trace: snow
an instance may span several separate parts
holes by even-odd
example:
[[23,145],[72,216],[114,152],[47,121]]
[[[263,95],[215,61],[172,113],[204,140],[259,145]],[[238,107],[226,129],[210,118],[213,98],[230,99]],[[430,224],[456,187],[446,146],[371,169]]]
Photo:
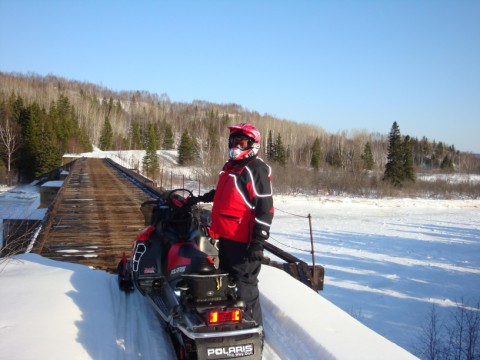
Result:
[[332,197],[311,198],[302,196],[294,197],[276,196],[275,201],[276,214],[272,229],[272,243],[283,244],[285,250],[311,263],[310,246],[310,237],[307,220],[278,210],[280,209],[299,214],[311,212],[316,261],[325,267],[325,289],[319,294],[344,310],[354,315],[365,325],[412,352],[418,344],[417,338],[431,304],[439,305],[439,314],[446,316],[463,298],[465,302],[477,304],[480,297],[479,279],[480,275],[480,200],[436,200],[400,198],[396,199],[371,199]]
[[2,294],[0,302],[2,311],[0,322],[0,352],[4,359],[137,359],[172,358],[172,349],[152,310],[143,297],[138,294],[128,296],[119,292],[115,277],[105,272],[91,269],[84,266],[50,260],[35,254],[23,254],[3,264],[0,279]]
[[480,184],[480,175],[476,174],[420,174],[415,176],[419,180],[431,182],[438,181],[440,180],[449,183],[454,184],[465,183]]
[[[72,158],[81,157],[109,158],[126,168],[133,169],[138,169],[142,172],[143,166],[142,160],[146,153],[146,150],[134,150],[112,151],[103,151],[94,146],[94,151],[90,153],[74,154],[66,154],[63,156]],[[190,167],[186,167],[178,166],[178,154],[176,150],[160,150],[156,152],[159,159],[159,164],[160,170],[166,175],[172,173],[176,176],[184,175],[186,177],[191,178],[195,178],[195,173],[200,170]]]
[[40,205],[40,188],[33,183],[31,184],[19,186],[13,189],[10,189],[4,186],[0,188],[0,246],[3,246],[3,219],[38,219],[39,214],[45,214],[42,210],[38,209]]
[[[260,275],[260,287],[266,339],[263,359],[410,359],[418,343],[419,333],[432,304],[438,305],[439,315],[448,315],[460,300],[477,303],[480,298],[480,200],[436,200],[399,198],[373,199],[326,196],[290,196],[278,195],[274,198],[276,211],[271,233],[271,243],[311,263],[309,222],[307,216],[311,215],[316,264],[325,266],[325,289],[318,294],[278,269],[263,266]],[[0,261],[0,353],[3,358],[28,359],[146,359],[174,357],[170,342],[151,306],[137,291],[129,295],[119,292],[115,275],[78,265],[50,260],[35,254],[23,254]],[[37,186],[33,184],[0,194],[0,217],[7,218],[34,212],[39,203]]]
[[[159,321],[148,302],[137,292],[128,295],[119,291],[116,276],[80,265],[54,261],[35,254],[21,254],[3,263],[0,278],[2,315],[0,321],[0,351],[3,358],[26,359],[164,359],[174,358],[173,348]],[[358,359],[358,352],[365,359],[383,359],[386,353],[392,359],[409,359],[414,357],[401,348],[372,331],[328,301],[280,270],[264,265],[260,278],[266,337],[264,359]]]
[[52,181],[48,181],[43,184],[42,183],[42,187],[50,187],[59,188],[63,185],[63,181],[59,180],[56,180]]

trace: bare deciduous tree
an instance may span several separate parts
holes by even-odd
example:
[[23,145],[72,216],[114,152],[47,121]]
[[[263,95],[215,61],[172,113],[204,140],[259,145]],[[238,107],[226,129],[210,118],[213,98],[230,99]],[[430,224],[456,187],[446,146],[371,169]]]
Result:
[[428,315],[422,327],[421,332],[419,336],[419,347],[418,351],[422,359],[432,360],[436,360],[441,359],[442,354],[441,339],[441,325],[436,306],[435,304],[432,304]]
[[9,115],[5,112],[2,112],[0,120],[0,144],[2,152],[6,159],[7,169],[7,181],[8,185],[11,185],[11,168],[14,157],[16,152],[20,146],[20,134],[18,128],[15,123],[11,123]]
[[480,358],[480,305],[478,304],[474,307],[466,305],[463,301],[456,303],[456,307],[451,313],[451,317],[444,323],[440,320],[436,306],[432,305],[431,309],[423,325],[418,339],[417,352],[421,359],[436,360],[476,360]]
[[477,304],[476,308],[472,308],[464,304],[463,298],[462,301],[458,302],[452,316],[453,320],[448,329],[450,339],[447,353],[447,357],[451,359],[466,360],[474,360],[479,359],[480,355],[480,305]]

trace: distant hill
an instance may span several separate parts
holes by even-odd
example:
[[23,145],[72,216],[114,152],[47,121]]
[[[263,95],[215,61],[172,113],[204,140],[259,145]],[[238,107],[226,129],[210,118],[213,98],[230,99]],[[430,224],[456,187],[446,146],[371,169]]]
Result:
[[[41,76],[34,74],[9,74],[0,72],[0,94],[2,122],[9,113],[25,134],[25,121],[40,111],[45,112],[42,118],[57,136],[52,140],[61,153],[90,151],[85,146],[93,144],[104,150],[144,150],[152,140],[156,148],[166,150],[177,149],[181,137],[186,135],[191,139],[193,154],[189,161],[204,169],[203,176],[214,178],[226,158],[227,148],[227,125],[240,122],[254,123],[262,133],[262,149],[260,155],[274,167],[277,185],[284,191],[296,191],[295,189],[311,189],[315,191],[339,191],[364,193],[380,186],[387,159],[388,141],[387,128],[384,134],[353,130],[332,134],[317,126],[280,119],[273,116],[246,109],[238,104],[218,104],[200,100],[189,103],[174,102],[165,94],[154,94],[140,90],[116,92],[102,86],[54,76]],[[457,151],[454,146],[424,138],[410,138],[412,160],[417,171],[444,171],[444,166],[448,166],[448,171],[475,173],[480,172],[479,156]],[[154,131],[155,137],[149,140],[149,131]]]

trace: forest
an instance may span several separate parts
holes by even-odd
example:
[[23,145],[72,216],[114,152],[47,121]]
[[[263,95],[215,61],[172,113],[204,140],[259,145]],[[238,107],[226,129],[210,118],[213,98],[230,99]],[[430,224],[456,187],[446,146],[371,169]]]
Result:
[[178,150],[178,163],[182,166],[194,166],[200,169],[198,179],[207,184],[214,184],[218,173],[226,159],[228,133],[226,126],[240,122],[251,122],[262,132],[261,156],[272,166],[275,190],[280,193],[294,193],[303,192],[333,194],[345,193],[366,196],[389,196],[402,195],[438,197],[480,196],[479,185],[471,181],[451,182],[440,179],[433,183],[420,180],[419,174],[480,174],[480,159],[477,155],[456,150],[454,145],[400,133],[401,123],[392,120],[392,127],[383,134],[354,130],[331,134],[317,126],[289,121],[246,109],[237,104],[217,104],[199,100],[188,103],[174,102],[165,94],[153,94],[142,90],[114,91],[97,85],[50,75],[0,73],[0,183],[13,184],[32,181],[60,166],[63,154],[89,152],[93,144],[103,150],[147,150],[142,165],[148,176],[155,179],[161,170],[156,150]]

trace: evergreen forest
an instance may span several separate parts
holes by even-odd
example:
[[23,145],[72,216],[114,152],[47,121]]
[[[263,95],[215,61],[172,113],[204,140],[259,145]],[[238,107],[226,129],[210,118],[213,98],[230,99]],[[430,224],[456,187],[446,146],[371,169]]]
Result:
[[156,150],[178,150],[178,163],[182,166],[194,166],[201,169],[199,180],[206,184],[214,184],[219,171],[227,158],[227,126],[241,122],[251,122],[262,132],[261,157],[272,166],[275,190],[279,193],[295,193],[352,194],[364,196],[389,196],[402,195],[444,197],[463,196],[478,197],[480,193],[479,185],[471,181],[454,182],[439,180],[432,182],[421,181],[421,174],[480,174],[480,159],[478,155],[456,150],[455,145],[429,139],[427,134],[420,139],[400,132],[401,124],[392,117],[392,126],[383,134],[354,130],[333,134],[328,133],[318,126],[290,121],[248,110],[237,104],[217,104],[199,100],[188,103],[174,102],[165,94],[154,94],[139,90],[115,92],[101,86],[53,76],[41,76],[33,74],[9,74],[0,72],[0,182],[9,185],[31,181],[60,167],[64,153],[79,153],[92,151],[92,145],[104,150],[146,150],[143,167],[149,177],[155,177],[160,170]]

